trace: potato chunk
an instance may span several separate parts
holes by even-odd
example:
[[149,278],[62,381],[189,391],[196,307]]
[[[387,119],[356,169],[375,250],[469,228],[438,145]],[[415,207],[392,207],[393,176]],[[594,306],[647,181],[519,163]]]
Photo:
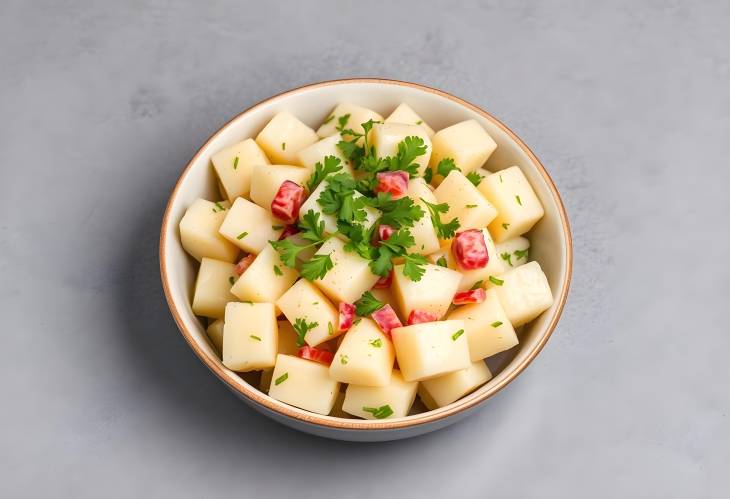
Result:
[[398,363],[404,378],[409,381],[420,381],[436,377],[451,372],[467,368],[470,363],[468,344],[465,334],[465,324],[463,320],[448,320],[417,324],[393,329],[391,333]]
[[231,288],[231,292],[242,301],[264,302],[273,303],[283,295],[299,277],[298,271],[283,264],[278,253],[271,245],[267,245],[259,254]]
[[470,360],[475,361],[483,359],[509,349],[518,344],[518,339],[514,329],[500,303],[495,289],[491,288],[486,291],[486,298],[484,302],[459,306],[448,315],[447,320],[464,320],[465,330],[469,346]]
[[[325,221],[325,232],[328,234],[333,234],[337,232],[337,221],[334,215],[325,214],[317,201],[321,194],[328,186],[327,181],[323,181],[319,185],[310,195],[300,208],[300,220],[310,210],[320,214],[320,220]],[[367,228],[371,227],[382,214],[378,209],[367,206],[365,208],[366,215],[366,219],[362,224]],[[353,199],[363,197],[357,190],[353,195]],[[344,236],[337,235],[343,239]]]
[[498,214],[489,225],[489,229],[498,243],[527,232],[541,219],[544,214],[543,206],[520,168],[516,166],[511,167],[497,172],[484,179],[479,185],[479,191],[496,207]]
[[[282,321],[277,321],[278,327],[278,353],[280,354],[296,356],[300,347],[297,344],[297,335],[292,325],[288,321],[284,320]],[[269,393],[268,392],[273,373],[273,367],[262,369],[259,384],[259,390]]]
[[402,103],[385,119],[385,123],[400,123],[417,125],[424,129],[429,138],[433,136],[435,132],[412,108],[405,103]]
[[305,334],[305,342],[311,346],[315,346],[332,339],[342,334],[338,331],[339,317],[338,310],[314,284],[304,279],[300,279],[276,301],[276,305],[279,307],[290,323],[294,324],[297,319],[302,319],[308,324],[317,324]]
[[371,272],[369,265],[369,260],[364,259],[356,253],[344,250],[345,243],[341,239],[334,237],[324,243],[315,254],[318,255],[325,255],[329,254],[334,265],[323,278],[312,281],[330,298],[336,302],[345,302],[352,303],[359,298],[376,283],[379,277]]
[[446,251],[444,255],[449,268],[459,271],[462,275],[458,291],[470,290],[473,286],[485,287],[490,276],[496,276],[502,273],[506,270],[504,263],[499,256],[494,243],[487,229],[483,227],[482,231],[486,245],[489,258],[487,265],[485,267],[471,270],[464,270],[459,267],[454,256],[450,242],[446,247]]
[[245,197],[249,195],[252,172],[255,165],[270,163],[263,151],[254,140],[250,138],[226,148],[218,152],[211,157],[211,162],[220,182],[220,186],[228,200],[232,202],[238,197]]
[[407,195],[415,202],[424,207],[423,201],[433,204],[437,204],[438,202],[434,194],[432,189],[424,179],[420,177],[409,179]]
[[276,114],[258,135],[255,140],[271,161],[278,164],[299,165],[298,152],[319,140],[317,134],[309,127],[288,111],[283,111]]
[[224,237],[244,251],[259,254],[265,247],[269,246],[268,241],[278,239],[283,230],[282,224],[272,216],[269,211],[246,199],[238,198],[229,211],[219,230]]
[[252,201],[271,212],[271,206],[272,202],[283,182],[287,180],[291,181],[303,187],[310,176],[307,169],[299,166],[275,165],[256,165],[253,169],[253,177],[251,183],[250,197]]
[[330,413],[333,407],[339,391],[339,382],[330,378],[327,366],[319,363],[292,356],[279,354],[276,359],[276,364],[272,376],[272,380],[269,390],[269,396],[282,402],[319,414],[326,415]]
[[437,201],[432,191],[423,178],[418,177],[409,180],[407,195],[417,204],[423,208],[424,216],[414,224],[411,230],[415,242],[413,246],[408,249],[409,253],[420,253],[424,255],[428,255],[439,250],[440,243],[428,211],[423,200],[436,205]]
[[204,257],[230,262],[234,262],[240,250],[228,241],[219,233],[219,229],[227,214],[230,204],[226,201],[222,201],[217,204],[203,199],[198,199],[189,207],[180,222],[179,227],[182,246],[189,254],[199,261]]
[[419,165],[418,170],[418,175],[422,176],[426,169],[427,169],[432,147],[430,138],[424,129],[417,125],[393,123],[374,124],[369,136],[369,142],[375,149],[377,156],[382,158],[390,156],[395,157],[398,152],[398,145],[408,137],[413,136],[421,138],[426,146],[426,151],[424,155],[416,157],[415,163]]
[[441,221],[448,221],[455,217],[460,221],[459,232],[468,229],[486,227],[497,215],[497,210],[461,172],[455,170],[450,172],[444,181],[435,189],[434,194],[439,203],[446,203],[450,206],[448,212],[441,215]]
[[222,352],[223,336],[223,329],[224,323],[223,319],[217,319],[208,325],[206,332],[211,342],[219,354]]
[[506,270],[517,267],[526,263],[527,263],[529,256],[528,254],[530,245],[529,239],[519,236],[507,240],[496,245],[495,250],[501,259]]
[[340,159],[342,168],[344,169],[340,170],[354,176],[354,172],[349,162],[344,156],[341,150],[336,146],[341,139],[339,132],[333,135],[325,138],[300,151],[298,155],[300,164],[307,169],[310,175],[315,171],[315,166],[317,162],[324,164],[324,158],[328,156],[333,156]]
[[552,305],[553,297],[548,281],[538,262],[533,261],[498,275],[498,281],[502,281],[500,286],[495,283],[490,284],[497,292],[500,303],[513,326],[517,327],[531,321]]
[[196,281],[192,305],[192,310],[196,315],[218,319],[223,317],[226,303],[238,301],[236,297],[229,291],[236,278],[233,263],[226,262],[204,257],[201,262]]
[[274,306],[270,303],[228,303],[225,308],[225,316],[223,340],[223,364],[231,370],[243,372],[268,368],[275,364],[278,347],[278,328]]
[[330,367],[330,376],[340,382],[364,386],[386,386],[390,381],[395,355],[392,342],[371,319],[363,318],[345,334]]
[[497,144],[481,126],[474,120],[467,120],[438,131],[432,138],[433,150],[430,160],[430,164],[434,174],[434,182],[438,184],[442,178],[437,172],[436,167],[441,160],[447,158],[453,159],[456,165],[465,175],[481,167],[496,149]]
[[[383,117],[374,111],[351,103],[342,103],[337,105],[317,131],[317,135],[322,138],[328,137],[338,132],[337,128],[339,125],[339,119],[346,115],[350,115],[346,123],[343,128],[352,130],[359,133],[365,133],[361,124],[371,119],[374,121],[382,121]],[[345,134],[342,139],[351,140],[352,136]],[[360,146],[363,140],[361,137],[357,142]]]
[[434,313],[440,318],[445,315],[458,288],[461,278],[460,273],[450,269],[431,264],[424,265],[425,273],[419,281],[413,281],[403,273],[404,265],[395,265],[392,287],[402,317],[408,317],[412,310],[418,309]]
[[406,381],[398,370],[394,370],[387,385],[375,387],[371,386],[361,386],[352,384],[347,387],[342,409],[346,413],[366,419],[383,419],[406,417],[416,397],[418,383]]
[[484,361],[480,360],[472,362],[468,368],[429,380],[422,382],[422,388],[430,397],[437,407],[442,407],[451,403],[461,398],[477,389],[491,379],[492,375]]

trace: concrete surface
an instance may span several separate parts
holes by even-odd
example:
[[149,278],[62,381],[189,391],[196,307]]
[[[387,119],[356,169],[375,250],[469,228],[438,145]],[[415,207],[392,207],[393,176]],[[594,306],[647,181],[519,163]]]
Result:
[[[730,453],[730,332],[725,315],[730,304],[729,236],[730,188],[730,3],[721,1],[583,2],[380,2],[35,2],[0,2],[0,303],[4,334],[0,367],[0,497],[338,497],[581,497],[728,497]],[[168,315],[158,279],[158,229],[165,200],[180,170],[201,143],[227,119],[262,98],[308,82],[348,76],[379,76],[416,81],[441,88],[486,107],[523,137],[549,169],[563,193],[573,225],[576,257],[572,293],[561,324],[544,352],[518,380],[469,421],[423,438],[377,445],[359,445],[323,440],[285,429],[244,408],[191,354]]]

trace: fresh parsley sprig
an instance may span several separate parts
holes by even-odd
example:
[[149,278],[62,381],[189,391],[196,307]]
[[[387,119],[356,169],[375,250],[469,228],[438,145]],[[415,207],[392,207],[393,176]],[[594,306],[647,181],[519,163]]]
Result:
[[313,329],[318,326],[318,322],[314,322],[308,323],[305,319],[301,318],[297,318],[294,322],[293,327],[297,335],[296,344],[301,347],[305,345],[305,337],[308,331]]
[[408,197],[404,197],[394,200],[389,192],[379,192],[375,198],[367,198],[365,202],[371,207],[379,209],[383,214],[380,219],[380,223],[392,226],[397,229],[403,227],[412,227],[416,221],[420,220],[425,214],[422,208],[414,203],[412,199]]
[[335,156],[330,156],[324,157],[324,163],[318,162],[315,165],[315,169],[307,182],[307,186],[310,193],[314,191],[318,186],[328,175],[338,172],[342,170],[341,160]]
[[454,170],[461,171],[456,165],[452,158],[444,158],[438,163],[437,168],[437,173],[445,178],[449,173]]
[[356,314],[362,317],[366,317],[386,305],[374,297],[374,295],[369,291],[367,291],[361,296],[362,297],[353,304],[356,306]]
[[449,239],[453,237],[460,226],[458,219],[454,218],[447,222],[442,222],[440,218],[440,214],[448,213],[449,207],[447,203],[436,204],[430,203],[422,198],[421,199],[429,210],[432,222],[432,223],[440,239]]

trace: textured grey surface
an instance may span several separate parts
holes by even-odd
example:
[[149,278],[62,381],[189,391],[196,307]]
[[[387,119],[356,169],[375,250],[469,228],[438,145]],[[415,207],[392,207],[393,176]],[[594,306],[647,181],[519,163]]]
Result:
[[[730,98],[730,5],[726,2],[508,2],[473,2],[462,8],[444,3],[244,2],[124,2],[1,2],[0,9],[0,307],[4,323],[0,372],[0,497],[439,497],[728,497],[730,453],[729,272]],[[373,445],[339,443],[296,433],[256,415],[226,391],[191,353],[168,315],[158,279],[158,229],[166,197],[179,172],[198,146],[228,118],[262,98],[304,83],[347,76],[383,76],[436,86],[486,107],[523,137],[547,166],[563,194],[575,233],[575,263],[572,293],[557,332],[531,367],[473,418],[446,430],[412,440]]]

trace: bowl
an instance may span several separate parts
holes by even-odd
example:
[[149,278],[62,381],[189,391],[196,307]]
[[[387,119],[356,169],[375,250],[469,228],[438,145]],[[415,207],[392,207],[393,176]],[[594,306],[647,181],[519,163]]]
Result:
[[[568,295],[572,266],[572,245],[568,219],[560,195],[545,168],[520,138],[492,115],[478,107],[445,92],[414,83],[379,79],[346,79],[311,84],[282,93],[260,102],[233,118],[206,141],[183,170],[173,189],[163,218],[159,251],[162,284],[170,310],[184,338],[201,361],[235,394],[254,409],[287,426],[319,436],[352,441],[384,441],[417,436],[452,424],[472,413],[519,375],[539,353],[555,329]],[[187,207],[197,198],[215,199],[219,197],[215,175],[210,164],[211,154],[244,138],[255,136],[276,112],[288,110],[315,130],[335,105],[344,101],[359,104],[386,115],[400,103],[406,102],[436,130],[466,119],[476,119],[499,145],[486,164],[486,169],[497,170],[515,165],[520,166],[544,206],[545,216],[528,235],[531,241],[531,258],[539,261],[547,277],[555,299],[551,307],[519,332],[520,345],[487,360],[494,377],[484,386],[454,403],[435,410],[396,419],[374,420],[347,419],[315,414],[274,400],[225,367],[208,341],[204,325],[192,312],[191,303],[197,264],[184,252],[179,238],[178,225]]]

